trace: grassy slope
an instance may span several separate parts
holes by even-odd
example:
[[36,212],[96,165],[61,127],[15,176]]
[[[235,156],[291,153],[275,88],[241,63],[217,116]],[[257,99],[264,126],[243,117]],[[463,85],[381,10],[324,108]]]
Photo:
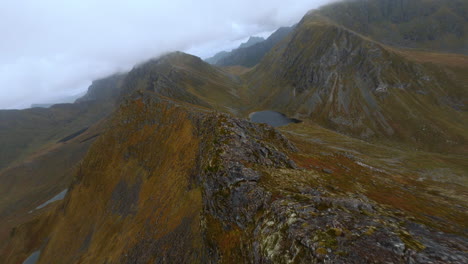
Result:
[[142,91],[146,90],[153,91],[162,95],[205,107],[212,107],[224,111],[229,111],[234,110],[230,107],[240,108],[241,104],[238,89],[240,82],[239,78],[234,75],[220,69],[211,66],[197,57],[180,52],[176,52],[162,57],[158,59],[151,60],[133,69],[126,78],[123,93],[128,95],[135,91]]
[[[127,249],[127,258],[147,256],[147,261],[155,257],[151,250],[161,250],[159,256],[170,254],[174,242],[186,250],[186,256],[181,256],[181,262],[187,261],[200,251],[201,243],[186,244],[186,238],[200,237],[199,224],[199,213],[201,206],[201,194],[199,189],[191,187],[190,177],[198,142],[194,137],[193,128],[184,112],[162,105],[157,107],[154,103],[138,100],[123,106],[112,121],[113,129],[102,136],[88,153],[87,158],[83,161],[70,195],[67,199],[67,213],[59,220],[48,244],[50,251],[46,250],[41,260],[45,263],[52,262],[69,262],[77,256],[80,261],[98,263],[106,261],[117,262],[124,261],[122,252]],[[161,245],[145,244],[145,236],[165,238]],[[86,236],[75,237],[77,233],[91,235],[93,240],[86,242]],[[81,247],[89,253],[81,256],[72,254],[79,252]],[[171,126],[159,126],[170,122],[166,118],[170,118]],[[149,228],[158,225],[157,229]],[[177,207],[169,206],[177,203]]]
[[58,104],[46,109],[44,108],[36,108],[21,110],[0,110],[0,170],[19,162],[40,149],[54,144],[61,139],[72,134],[82,130],[90,126],[111,113],[115,106],[115,101],[119,93],[120,82],[125,75],[116,75],[96,81],[89,87],[89,91],[82,99],[78,99],[79,102],[72,104]]
[[0,246],[3,246],[12,227],[30,220],[38,212],[27,213],[69,186],[76,166],[86,153],[89,147],[96,138],[105,128],[105,118],[114,110],[116,100],[119,94],[119,87],[124,75],[115,75],[95,82],[89,87],[87,95],[73,104],[59,104],[47,109],[37,108],[22,110],[0,110],[0,194],[0,222],[5,223],[0,226]]
[[223,57],[216,61],[215,65],[220,66],[235,66],[237,65],[247,67],[252,67],[259,63],[264,56],[279,42],[283,39],[292,31],[292,27],[282,27],[276,31],[269,37],[265,40],[250,46],[246,47],[240,47],[228,53],[223,55]]
[[[144,96],[140,98],[126,100],[110,121],[110,127],[93,145],[75,173],[75,179],[63,205],[58,207],[50,206],[39,216],[30,222],[19,226],[15,232],[14,238],[2,252],[5,263],[14,263],[27,257],[27,253],[42,246],[45,238],[49,237],[46,250],[41,253],[41,262],[46,263],[70,263],[75,261],[88,263],[115,262],[125,262],[138,257],[143,263],[176,257],[180,263],[187,263],[202,259],[204,253],[200,223],[201,199],[201,189],[195,185],[193,175],[197,158],[199,140],[186,107],[174,106],[174,102],[169,103],[154,97]],[[153,243],[156,238],[159,242]]]
[[[30,144],[30,148],[20,148],[18,143],[10,142],[12,148],[22,152],[23,156],[17,157],[18,162],[0,171],[0,191],[3,195],[0,201],[0,221],[7,224],[0,226],[0,237],[3,242],[12,227],[30,220],[35,215],[28,212],[64,189],[70,184],[74,171],[92,143],[107,127],[107,118],[97,120],[112,109],[116,100],[124,103],[126,95],[137,91],[142,92],[146,90],[154,91],[161,95],[165,95],[205,107],[210,107],[224,111],[233,111],[238,108],[239,102],[237,92],[238,80],[232,74],[213,68],[198,58],[184,54],[176,54],[165,56],[159,61],[152,60],[136,68],[127,76],[123,79],[117,78],[118,84],[124,91],[121,98],[117,100],[116,93],[121,88],[111,87],[113,83],[98,81],[93,84],[90,95],[86,98],[91,99],[97,96],[107,98],[103,103],[100,99],[97,103],[89,102],[83,102],[73,105],[62,106],[73,109],[83,107],[84,114],[77,114],[72,118],[69,112],[61,111],[59,106],[48,109],[39,109],[15,111],[13,116],[6,112],[5,116],[11,119],[11,123],[4,123],[5,138],[14,138],[13,133],[17,136],[18,140]],[[77,137],[63,143],[58,141],[74,133],[68,133],[70,127],[81,128],[83,123],[91,127]],[[37,111],[43,111],[45,118],[39,118],[34,122],[28,119]],[[48,113],[56,111],[68,125],[56,125],[62,123]],[[20,128],[25,134],[17,134]],[[32,146],[31,141],[38,143]]]
[[45,145],[50,144],[54,144],[62,138],[67,136],[89,126],[89,125],[102,118],[101,112],[90,110],[92,108],[101,110],[101,107],[95,106],[85,103],[76,105],[56,105],[49,109],[42,109],[38,108],[23,110],[1,110],[2,119],[0,123],[1,145],[0,168],[4,168],[16,161],[23,159],[35,152]]
[[411,217],[415,217],[418,221],[445,231],[459,233],[466,228],[466,211],[459,208],[467,208],[464,201],[468,198],[465,191],[468,186],[468,180],[466,174],[468,167],[464,161],[464,155],[442,154],[417,151],[410,148],[399,149],[377,144],[373,144],[337,133],[321,127],[311,122],[305,122],[300,124],[292,124],[280,129],[286,136],[300,148],[301,153],[294,158],[298,164],[309,170],[320,172],[324,169],[332,170],[333,174],[322,177],[324,184],[345,192],[356,193],[361,193],[377,202],[400,210]]
[[88,130],[76,137],[65,142],[56,143],[42,149],[38,152],[30,156],[17,165],[6,168],[0,172],[0,180],[1,178],[0,191],[2,194],[0,202],[0,222],[4,223],[0,227],[0,246],[5,242],[11,228],[21,223],[28,221],[34,217],[38,212],[33,210],[38,206],[68,187],[72,181],[72,177],[80,161],[85,155],[91,145],[97,137],[106,127],[103,122],[89,128]]

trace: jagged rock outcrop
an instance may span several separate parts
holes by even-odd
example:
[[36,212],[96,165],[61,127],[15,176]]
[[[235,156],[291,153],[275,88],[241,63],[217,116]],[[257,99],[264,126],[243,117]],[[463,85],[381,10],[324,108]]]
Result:
[[468,4],[463,0],[442,1],[434,0],[413,0],[409,1],[401,0],[353,0],[336,3],[325,6],[315,12],[343,26],[384,43],[400,47],[422,48],[428,50],[468,54],[467,36]]

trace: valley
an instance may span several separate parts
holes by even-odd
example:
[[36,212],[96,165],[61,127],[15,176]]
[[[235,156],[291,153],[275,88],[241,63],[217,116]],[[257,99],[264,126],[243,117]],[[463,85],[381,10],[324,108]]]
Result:
[[[93,82],[87,94],[72,104],[57,105],[47,109],[0,110],[0,194],[0,263],[466,263],[468,259],[467,221],[468,217],[468,143],[468,59],[459,40],[448,43],[454,35],[466,37],[467,20],[457,8],[465,8],[462,1],[452,1],[444,8],[434,1],[418,1],[428,13],[411,12],[412,1],[345,1],[310,11],[293,27],[278,31],[266,39],[253,38],[239,48],[208,60],[212,65],[195,56],[181,52],[172,52],[137,65],[128,73],[115,75]],[[455,27],[430,37],[411,39],[409,34],[420,17],[438,22],[447,13],[456,12]],[[384,28],[386,36],[398,36],[390,40],[380,35],[379,28]]]

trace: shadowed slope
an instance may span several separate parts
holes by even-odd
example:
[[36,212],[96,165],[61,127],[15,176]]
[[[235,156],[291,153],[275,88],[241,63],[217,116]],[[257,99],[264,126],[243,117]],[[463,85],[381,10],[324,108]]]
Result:
[[384,43],[401,47],[417,48],[435,51],[462,53],[468,56],[468,3],[463,0],[348,0],[323,7],[314,12],[323,16],[340,25]]
[[1,195],[0,204],[0,241],[0,248],[2,247],[12,228],[33,218],[43,210],[35,211],[35,208],[69,186],[80,161],[84,156],[93,142],[106,126],[104,121],[91,127],[86,131],[78,136],[65,142],[60,142],[47,147],[25,159],[20,163],[0,171],[0,191]]
[[194,104],[206,107],[211,107],[225,111],[230,111],[241,106],[240,97],[238,90],[241,81],[237,77],[212,66],[197,57],[180,52],[175,52],[149,61],[134,68],[129,74],[125,81],[125,86],[121,95],[127,95],[134,91],[152,91],[162,95]]
[[205,59],[206,62],[216,65],[218,61],[219,61],[224,58],[229,56],[234,52],[239,49],[243,48],[247,48],[260,42],[266,41],[265,40],[265,39],[261,37],[250,37],[247,42],[243,43],[236,49],[235,49],[230,52],[224,51],[222,51],[216,54],[212,57]]
[[46,201],[67,187],[70,183],[76,166],[86,153],[89,147],[106,126],[104,120],[114,109],[124,75],[120,74],[96,81],[90,86],[86,95],[73,104],[65,104],[55,105],[48,109],[0,110],[0,191],[1,195],[0,204],[0,247],[2,247],[11,228],[32,218],[38,212],[30,213],[38,205]]
[[[466,153],[467,116],[466,57],[397,49],[382,44],[309,13],[301,22],[293,33],[281,42],[253,69],[232,68],[227,71],[209,65],[196,57],[177,52],[149,61],[134,68],[122,82],[118,109],[97,127],[80,128],[57,138],[53,146],[31,158],[31,164],[54,167],[55,162],[64,161],[49,178],[24,178],[36,184],[42,179],[61,179],[58,185],[46,181],[39,192],[23,200],[17,194],[14,203],[0,203],[8,209],[3,211],[18,226],[11,231],[5,247],[1,248],[2,262],[19,263],[40,249],[39,263],[315,263],[319,262],[342,263],[464,263],[468,261],[466,233],[466,170],[464,155],[433,153],[414,150],[414,146],[430,149]],[[246,115],[250,110],[278,110],[305,120],[300,124],[291,124],[280,129],[285,135],[268,126],[254,124],[216,111]],[[33,208],[47,199],[44,194],[60,191],[73,172],[74,180],[65,199],[26,216],[26,208]],[[325,129],[317,124],[370,141],[391,142],[392,147],[370,143]],[[32,171],[25,162],[11,170],[24,175]],[[96,140],[78,167],[72,168],[79,158],[92,140]],[[12,216],[10,209],[20,204],[19,214]],[[8,193],[15,193],[6,185],[1,187]],[[28,182],[27,191],[33,190]],[[39,174],[49,171],[42,168]]]
[[48,145],[52,145],[61,139],[88,127],[111,113],[114,109],[122,80],[125,75],[116,75],[96,81],[90,86],[87,94],[72,104],[58,104],[46,109],[42,108],[34,108],[22,110],[0,110],[0,170],[14,163],[26,158],[29,155]]
[[250,46],[246,47],[241,47],[223,55],[223,57],[217,60],[214,64],[218,66],[237,66],[252,67],[259,63],[266,54],[278,43],[288,36],[288,35],[293,29],[293,27],[282,27],[277,30],[269,37],[265,40]]

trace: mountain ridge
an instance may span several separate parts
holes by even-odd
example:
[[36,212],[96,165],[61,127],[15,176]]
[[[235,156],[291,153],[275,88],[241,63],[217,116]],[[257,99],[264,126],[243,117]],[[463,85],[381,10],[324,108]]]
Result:
[[230,52],[219,52],[216,61],[212,58],[205,60],[211,64],[219,66],[234,66],[238,65],[246,67],[252,67],[256,65],[270,49],[285,37],[287,36],[294,26],[292,27],[282,27],[278,29],[270,35],[267,39],[253,44],[248,46],[242,45],[238,48],[233,50]]
[[327,5],[312,12],[323,16],[338,24],[389,45],[411,48],[415,48],[443,52],[450,52],[467,54],[468,17],[466,16],[468,9],[467,2],[462,0],[446,1],[426,1],[422,0],[406,1],[375,0],[371,1],[359,0],[349,0]]
[[[305,17],[298,27],[303,27],[269,53],[254,70],[247,73],[245,78],[249,80],[251,88],[265,107],[279,110],[300,119],[312,116],[313,120],[328,127],[363,138],[370,136],[382,134],[386,137],[403,133],[388,122],[391,121],[415,127],[408,122],[419,122],[419,119],[431,115],[414,113],[414,121],[398,119],[398,109],[408,108],[408,104],[412,105],[412,111],[418,111],[414,106],[426,103],[425,110],[445,112],[438,121],[434,119],[427,122],[434,133],[447,133],[442,131],[447,125],[447,121],[451,119],[452,127],[449,133],[457,131],[450,139],[454,146],[467,141],[463,137],[465,129],[462,121],[465,117],[464,104],[456,98],[466,98],[466,87],[463,83],[463,65],[451,68],[411,62],[394,50],[344,28],[325,22],[315,15],[310,15]],[[434,135],[427,135],[426,139],[417,139],[413,141],[429,141]],[[392,96],[402,92],[404,97],[392,99]],[[302,46],[314,40],[317,46]],[[382,108],[386,104],[397,104],[388,109]],[[405,102],[412,93],[413,101]],[[442,81],[437,84],[437,79],[431,79],[434,75]],[[367,118],[363,115],[372,113],[373,117]],[[400,139],[407,139],[412,136],[407,134]],[[451,82],[455,76],[460,82]],[[414,80],[410,73],[419,78]],[[460,61],[466,65],[467,59]],[[418,131],[414,127],[411,133]],[[446,85],[449,80],[452,86]],[[454,110],[446,109],[446,105]]]
[[[468,259],[466,237],[467,144],[467,56],[398,48],[346,27],[322,15],[319,10],[308,12],[300,22],[250,68],[217,67],[184,52],[175,52],[141,63],[123,76],[94,82],[83,103],[102,110],[102,118],[84,127],[54,135],[39,151],[0,171],[0,187],[9,197],[0,201],[0,220],[8,224],[0,227],[0,251],[6,263],[20,263],[34,252],[39,254],[38,263],[174,263],[289,263],[293,262],[370,263],[464,263]],[[256,124],[243,119],[253,112],[267,109],[277,111],[302,120],[276,129],[264,124]],[[69,191],[64,199],[32,212],[27,212],[68,186]],[[90,100],[96,97],[109,98],[113,107],[97,108],[101,100]],[[25,184],[16,183],[14,178],[28,180]],[[31,182],[42,182],[37,190]]]

